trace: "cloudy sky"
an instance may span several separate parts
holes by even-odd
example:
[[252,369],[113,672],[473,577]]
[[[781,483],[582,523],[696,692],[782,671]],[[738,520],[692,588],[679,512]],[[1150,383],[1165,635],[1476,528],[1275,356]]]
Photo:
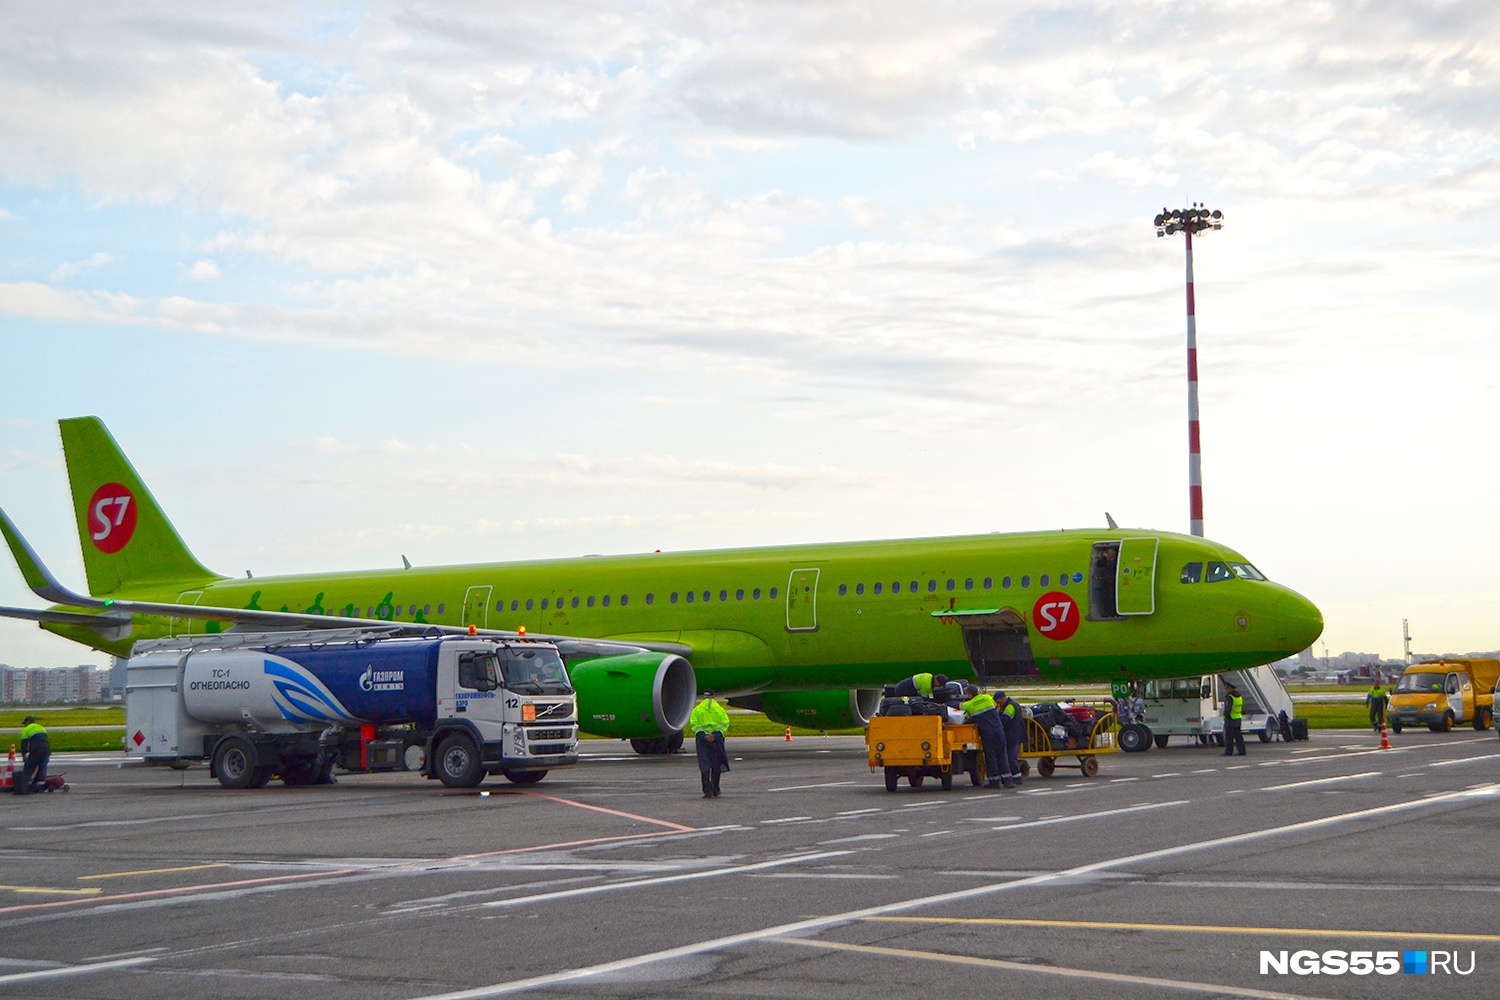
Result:
[[[1197,199],[1225,212],[1227,225],[1196,244],[1207,531],[1321,605],[1328,649],[1399,654],[1402,617],[1425,651],[1500,647],[1496,308],[1500,301],[1500,9],[1491,2],[702,3],[240,3],[152,3],[6,4],[0,17],[0,502],[69,583],[83,584],[55,421],[84,413],[103,416],[202,561],[227,574],[308,571],[616,552],[1103,525],[1106,510],[1125,526],[1186,530],[1183,242],[1154,236],[1153,214]],[[26,625],[0,624],[0,661],[35,667],[100,659]],[[5,559],[0,604],[37,605]]]

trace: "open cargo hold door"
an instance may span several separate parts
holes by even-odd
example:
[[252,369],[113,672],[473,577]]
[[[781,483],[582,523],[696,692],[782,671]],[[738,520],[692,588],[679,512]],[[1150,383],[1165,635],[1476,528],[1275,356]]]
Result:
[[1158,538],[1131,538],[1120,541],[1116,585],[1116,614],[1121,615],[1148,615],[1154,613],[1154,588],[1157,553],[1159,542]]
[[934,611],[933,616],[956,620],[961,627],[966,654],[979,681],[988,684],[1038,679],[1040,673],[1032,651],[1025,621],[1014,609],[1007,608],[967,611]]

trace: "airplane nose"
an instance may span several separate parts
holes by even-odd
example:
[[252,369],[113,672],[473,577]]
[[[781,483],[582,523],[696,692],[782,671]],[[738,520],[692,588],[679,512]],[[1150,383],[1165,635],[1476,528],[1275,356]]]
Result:
[[1296,592],[1287,590],[1277,601],[1273,607],[1273,613],[1276,623],[1275,635],[1277,644],[1288,651],[1288,655],[1299,652],[1312,646],[1322,633],[1324,626],[1323,616],[1316,606]]

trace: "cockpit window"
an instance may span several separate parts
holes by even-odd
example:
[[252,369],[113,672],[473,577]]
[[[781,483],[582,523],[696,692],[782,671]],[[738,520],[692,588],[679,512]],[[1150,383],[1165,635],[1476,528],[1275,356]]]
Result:
[[1267,579],[1263,574],[1250,564],[1243,562],[1229,562],[1228,566],[1236,576],[1242,579],[1257,581],[1264,581]]
[[1181,577],[1181,583],[1185,584],[1198,583],[1202,580],[1203,562],[1192,562],[1185,565],[1182,570]]
[[1227,581],[1234,578],[1234,574],[1224,562],[1212,561],[1207,563],[1207,570],[1206,581],[1210,583]]

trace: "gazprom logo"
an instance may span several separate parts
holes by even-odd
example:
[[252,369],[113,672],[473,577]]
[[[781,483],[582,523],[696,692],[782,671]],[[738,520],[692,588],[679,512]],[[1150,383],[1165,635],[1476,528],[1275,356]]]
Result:
[[366,692],[395,691],[404,691],[404,670],[376,670],[372,665],[361,675],[358,683],[361,689]]
[[308,723],[345,722],[359,723],[363,721],[349,713],[321,681],[290,661],[268,658],[264,662],[264,673],[272,682],[272,698],[277,708],[287,721],[298,724]]

